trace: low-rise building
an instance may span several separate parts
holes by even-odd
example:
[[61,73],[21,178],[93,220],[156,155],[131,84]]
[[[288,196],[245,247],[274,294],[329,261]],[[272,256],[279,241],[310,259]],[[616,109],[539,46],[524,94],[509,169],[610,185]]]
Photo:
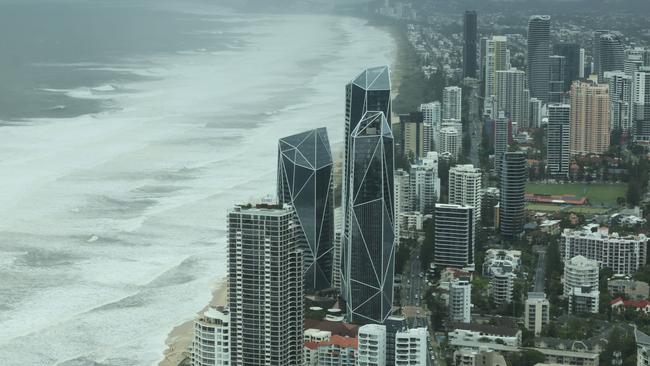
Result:
[[199,318],[194,321],[194,335],[191,348],[191,355],[190,357],[192,366],[214,366],[231,365],[230,361],[230,331],[230,313],[228,309],[224,307],[214,307],[210,306]]
[[637,329],[635,329],[635,336],[637,347],[637,366],[646,366],[650,364],[650,337]]
[[514,288],[514,282],[516,278],[515,274],[504,269],[496,268],[492,274],[489,284],[489,291],[490,297],[495,305],[499,306],[512,303]]
[[613,295],[618,294],[623,294],[630,299],[635,300],[643,300],[650,297],[650,286],[645,282],[632,280],[627,276],[616,276],[608,279],[608,292]]
[[545,364],[558,364],[578,366],[599,366],[599,355],[602,350],[600,343],[592,340],[564,340],[556,338],[545,338],[535,338],[535,347],[532,349],[541,353],[545,356]]
[[610,305],[613,310],[621,312],[628,308],[634,309],[636,311],[645,313],[646,315],[650,314],[650,301],[646,300],[625,300],[621,298],[618,298],[610,301]]
[[521,330],[514,324],[506,324],[498,326],[483,324],[455,323],[451,323],[448,328],[452,330],[448,334],[449,344],[456,348],[460,349],[464,348],[478,350],[484,349],[498,351],[514,352],[521,346],[522,334]]
[[469,349],[460,349],[455,351],[454,350],[453,358],[456,366],[507,366],[505,359],[499,352],[489,351],[485,349],[480,351]]

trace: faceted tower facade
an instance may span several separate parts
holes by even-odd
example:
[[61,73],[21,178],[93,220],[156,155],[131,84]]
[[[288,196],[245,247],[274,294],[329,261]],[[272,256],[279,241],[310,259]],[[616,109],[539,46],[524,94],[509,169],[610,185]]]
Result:
[[345,198],[346,212],[344,233],[343,264],[343,296],[346,302],[348,320],[357,323],[382,323],[390,316],[393,299],[393,285],[395,250],[393,192],[394,194],[394,177],[393,136],[389,123],[382,111],[368,111],[363,116],[350,135],[349,150],[349,191]]
[[334,209],[332,173],[333,164],[327,132],[324,127],[286,137],[279,140],[278,161],[277,193],[280,204],[290,204],[295,208],[296,222],[300,227],[298,232],[300,246],[304,254],[304,265],[305,293],[331,288],[332,273],[334,229],[334,222],[333,213]]

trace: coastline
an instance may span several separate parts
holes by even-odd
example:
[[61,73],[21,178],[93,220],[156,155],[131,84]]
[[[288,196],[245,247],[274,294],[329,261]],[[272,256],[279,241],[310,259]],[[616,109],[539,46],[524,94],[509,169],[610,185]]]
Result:
[[[189,355],[189,348],[191,344],[193,336],[193,326],[194,318],[175,326],[169,333],[165,342],[166,348],[163,353],[163,358],[158,364],[158,366],[179,366]],[[402,84],[404,70],[402,69],[404,61],[400,51],[404,45],[405,38],[396,24],[374,24],[372,20],[368,19],[368,26],[379,29],[389,34],[394,41],[394,48],[391,55],[393,63],[391,78],[391,91],[393,100],[397,95]],[[227,306],[227,279],[223,278],[215,287],[212,293],[212,299],[209,304],[199,311],[197,315],[201,314],[211,305],[215,306],[218,305]],[[331,149],[332,155],[335,165],[333,173],[336,187],[340,189],[342,162],[344,149],[342,141],[331,145]]]
[[[163,354],[163,359],[157,364],[160,366],[177,366],[189,356],[189,348],[191,344],[193,336],[193,325],[194,319],[191,319],[175,327],[169,333],[165,342],[166,348]],[[197,315],[201,314],[210,306],[227,305],[227,281],[223,278],[214,289],[212,293],[212,299],[209,304],[199,311]]]

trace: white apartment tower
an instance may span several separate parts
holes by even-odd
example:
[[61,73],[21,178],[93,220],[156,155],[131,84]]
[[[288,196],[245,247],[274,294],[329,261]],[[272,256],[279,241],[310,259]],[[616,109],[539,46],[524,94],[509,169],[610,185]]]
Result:
[[526,83],[526,73],[513,67],[508,70],[500,70],[496,72],[496,84],[495,88],[497,103],[497,110],[505,112],[505,115],[520,128],[524,128],[528,126],[528,120],[526,119],[528,106],[529,102],[524,91]]
[[491,38],[485,40],[484,70],[485,84],[485,97],[487,98],[493,95],[496,95],[496,83],[497,71],[503,70],[507,70],[510,68],[509,55],[507,48],[507,37],[503,36],[494,36]]
[[451,322],[470,323],[471,321],[471,284],[469,281],[461,280],[455,280],[450,284],[449,293],[449,317]]
[[386,328],[384,325],[374,324],[368,324],[360,327],[358,331],[358,341],[357,362],[357,366],[386,366],[386,351],[387,347],[386,340]]
[[214,366],[231,365],[230,361],[230,343],[229,339],[230,323],[230,314],[227,308],[210,306],[200,317],[194,321],[194,334],[192,342],[191,353],[190,357],[192,366]]
[[599,301],[599,267],[597,262],[586,258],[582,256],[576,256],[565,262],[564,273],[564,295],[569,299],[569,313],[598,313]]
[[462,89],[457,86],[450,86],[444,88],[443,93],[443,111],[442,120],[452,120],[461,121],[462,115]]
[[535,336],[540,336],[543,327],[550,323],[550,304],[544,292],[529,292],[525,304],[524,326],[528,330],[534,332]]
[[429,335],[426,327],[414,328],[403,331],[397,331],[395,338],[395,366],[402,366],[419,365],[426,366],[428,363],[428,355]]
[[460,156],[462,145],[461,136],[457,129],[453,127],[443,127],[439,133],[439,148],[438,150],[442,157],[448,156],[456,161]]
[[482,183],[482,179],[481,170],[468,163],[467,165],[456,165],[449,170],[449,179],[448,200],[449,204],[454,204],[458,205],[471,206],[475,208],[475,227],[478,228],[480,224],[481,205],[482,191],[481,193]]
[[291,206],[241,205],[230,211],[228,215],[228,294],[231,321],[230,340],[231,365],[248,366],[268,365],[273,366],[302,366],[303,344],[303,254],[299,247],[297,228],[293,221],[296,214]]
[[430,151],[435,151],[434,147],[438,145],[438,133],[441,127],[442,113],[441,103],[437,101],[423,104],[419,108],[423,115],[424,135],[425,140],[424,145],[425,154]]
[[440,179],[438,176],[438,152],[429,152],[424,159],[415,164],[411,165],[409,186],[410,190],[410,198],[411,202],[410,207],[412,211],[416,211],[425,214],[429,214],[433,212],[435,203],[439,201],[440,197]]
[[610,129],[619,129],[624,132],[628,132],[632,130],[633,126],[631,118],[632,116],[632,85],[633,77],[621,71],[608,71],[604,73],[605,82],[609,84],[609,98],[610,105],[609,109],[610,115]]

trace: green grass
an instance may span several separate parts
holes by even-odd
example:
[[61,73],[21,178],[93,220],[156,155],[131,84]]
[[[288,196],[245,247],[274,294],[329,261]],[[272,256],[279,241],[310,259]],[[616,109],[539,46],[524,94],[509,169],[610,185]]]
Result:
[[616,201],[618,197],[626,197],[627,186],[623,184],[578,184],[576,183],[560,184],[528,183],[526,187],[526,193],[537,194],[564,195],[572,195],[580,197],[586,196],[589,202],[592,207],[617,207]]

